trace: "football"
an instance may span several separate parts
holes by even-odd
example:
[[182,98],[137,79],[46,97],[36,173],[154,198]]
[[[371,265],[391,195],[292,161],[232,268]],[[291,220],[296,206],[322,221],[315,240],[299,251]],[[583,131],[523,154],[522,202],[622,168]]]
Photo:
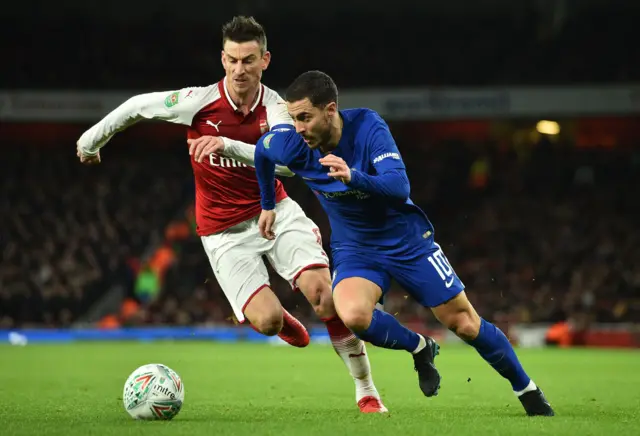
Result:
[[125,382],[123,394],[123,401],[124,407],[128,414],[135,419],[142,420],[171,420],[180,412],[184,399],[184,385],[179,375],[170,368],[162,364],[146,364],[134,370]]

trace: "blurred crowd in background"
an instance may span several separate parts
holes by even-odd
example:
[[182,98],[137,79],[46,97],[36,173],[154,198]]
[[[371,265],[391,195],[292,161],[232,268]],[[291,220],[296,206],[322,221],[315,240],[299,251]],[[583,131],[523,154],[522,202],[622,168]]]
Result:
[[[63,8],[48,2],[18,4],[6,14],[30,19],[6,19],[0,27],[0,47],[7,62],[0,71],[0,85],[6,90],[128,90],[132,93],[210,84],[224,75],[219,63],[220,25],[236,13],[255,14],[267,30],[273,61],[264,78],[266,85],[279,90],[300,72],[320,68],[333,76],[340,88],[424,86],[549,85],[639,82],[640,58],[632,41],[640,37],[639,2],[557,1],[514,2],[491,0],[489,8],[470,2],[413,2],[411,8],[364,2],[331,2],[309,14],[293,3],[270,0],[217,3],[193,1],[194,7],[167,12],[168,0],[142,5],[127,3],[127,14],[120,13],[125,0],[112,1],[99,10],[80,0],[71,1]],[[619,322],[640,320],[640,214],[637,189],[640,184],[640,146],[577,148],[569,136],[556,140],[542,136],[525,142],[443,141],[391,124],[408,168],[414,202],[423,207],[435,225],[437,239],[468,289],[469,297],[483,316],[501,322],[554,322],[564,320]],[[0,153],[0,328],[35,325],[66,326],[85,320],[86,312],[116,285],[126,290],[121,311],[102,320],[103,325],[176,324],[184,325],[231,322],[232,311],[216,283],[198,237],[194,235],[192,174],[185,146],[178,141],[161,146],[135,141],[106,149],[102,165],[84,168],[75,158],[74,141],[64,135],[45,149],[34,143],[3,141]],[[433,317],[395,285],[385,307],[404,321],[434,323]],[[313,196],[300,180],[285,180],[286,189],[320,227],[327,245],[330,231],[326,217]],[[272,284],[287,308],[307,323],[315,319],[308,304],[275,275]],[[29,41],[32,26],[50,30],[50,37],[25,45],[14,41]]]
[[[554,143],[544,139],[525,151],[493,144],[423,142],[403,150],[412,184],[412,199],[426,210],[436,229],[436,236],[468,290],[470,298],[484,317],[512,322],[553,322],[577,316],[603,322],[640,320],[640,234],[637,230],[640,214],[635,187],[640,186],[640,149],[574,148],[572,144]],[[90,167],[80,165],[68,148],[38,152],[25,146],[12,150],[1,148],[0,155],[10,172],[0,183],[2,255],[0,270],[0,325],[71,325],[116,282],[125,285],[129,299],[118,322],[133,324],[195,324],[229,322],[232,312],[211,272],[208,260],[194,231],[192,200],[192,176],[185,147],[157,149],[149,159],[149,148],[115,147],[105,152],[103,165]],[[320,226],[326,245],[330,232],[327,219],[312,193],[298,180],[284,180],[289,193]],[[435,322],[428,311],[413,304],[401,288],[394,286],[385,308],[406,321]],[[314,322],[314,313],[301,295],[293,293],[286,282],[272,274],[274,287],[286,307],[306,322]]]

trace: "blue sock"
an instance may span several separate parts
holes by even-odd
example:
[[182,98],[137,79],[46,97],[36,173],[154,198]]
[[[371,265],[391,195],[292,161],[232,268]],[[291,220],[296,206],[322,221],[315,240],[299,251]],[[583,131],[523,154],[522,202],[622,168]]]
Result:
[[418,347],[420,340],[418,334],[406,328],[394,317],[390,314],[375,308],[370,325],[364,332],[353,332],[357,337],[376,346],[389,349],[404,350],[412,352]]
[[478,336],[467,344],[473,346],[484,359],[499,373],[510,382],[514,391],[522,391],[527,387],[531,380],[525,372],[520,363],[511,344],[503,332],[491,323],[481,319],[481,324]]

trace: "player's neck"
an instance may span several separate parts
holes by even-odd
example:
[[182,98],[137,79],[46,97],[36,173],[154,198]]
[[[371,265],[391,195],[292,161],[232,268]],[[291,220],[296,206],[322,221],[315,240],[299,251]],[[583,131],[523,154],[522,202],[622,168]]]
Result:
[[329,139],[326,145],[320,147],[322,152],[326,154],[336,149],[340,141],[342,135],[343,125],[343,121],[342,117],[338,111],[332,120]]
[[258,92],[261,85],[259,82],[257,86],[243,94],[238,94],[230,85],[227,78],[225,78],[226,86],[227,91],[230,98],[240,112],[244,113],[245,115],[249,113],[258,96]]

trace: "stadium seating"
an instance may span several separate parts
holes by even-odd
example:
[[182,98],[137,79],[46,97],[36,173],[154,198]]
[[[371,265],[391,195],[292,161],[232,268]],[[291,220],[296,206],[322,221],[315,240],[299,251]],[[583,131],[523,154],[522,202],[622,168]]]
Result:
[[[52,325],[68,325],[79,318],[99,296],[117,283],[130,283],[132,279],[127,263],[134,258],[143,257],[147,248],[161,239],[163,228],[167,221],[185,205],[190,197],[190,173],[187,157],[176,158],[175,151],[129,149],[119,153],[117,148],[112,149],[106,161],[99,166],[87,167],[78,164],[73,147],[39,148],[37,144],[15,144],[9,147],[4,145],[0,150],[3,174],[0,184],[0,247],[2,258],[0,265],[0,323],[4,326],[37,324]],[[156,177],[157,168],[162,168],[163,177]]]
[[[402,148],[412,182],[413,201],[423,206],[436,226],[436,237],[469,290],[470,297],[481,313],[490,318],[524,322],[559,321],[576,314],[586,314],[592,319],[605,322],[630,321],[640,316],[637,297],[640,281],[640,242],[634,230],[640,219],[640,210],[633,189],[616,189],[620,186],[639,186],[639,152],[625,149],[580,149],[565,145],[540,144],[526,153],[474,144],[425,143]],[[112,148],[102,165],[88,168],[77,163],[71,150],[52,150],[45,152],[26,146],[0,149],[5,171],[0,190],[2,261],[0,268],[0,321],[3,325],[24,324],[66,325],[76,320],[103,293],[116,284],[126,284],[130,298],[135,298],[136,275],[142,264],[156,265],[161,285],[160,296],[141,306],[140,313],[128,312],[126,323],[185,324],[223,322],[233,315],[214,278],[192,224],[192,182],[188,159],[182,148],[154,150],[152,159],[147,148],[120,147]],[[320,226],[327,246],[330,232],[326,218],[314,197],[299,180],[285,180],[288,191]],[[428,312],[409,303],[402,289],[394,289],[386,308],[406,321],[434,323]],[[288,308],[307,322],[315,317],[301,295],[292,293],[287,283],[273,275],[273,286]],[[486,170],[479,178],[478,167]]]
[[[470,297],[482,313],[489,318],[523,322],[555,322],[580,314],[602,322],[630,321],[639,315],[638,301],[632,298],[640,285],[640,273],[614,261],[621,255],[636,260],[640,254],[638,241],[633,232],[640,210],[631,200],[633,192],[613,188],[620,185],[633,186],[639,182],[633,161],[639,157],[629,150],[581,150],[564,146],[538,147],[530,154],[521,156],[510,150],[501,152],[494,148],[478,153],[473,144],[452,146],[437,144],[421,148],[431,159],[407,159],[413,186],[413,199],[424,207],[434,222],[438,239],[469,290]],[[186,322],[215,322],[231,316],[231,311],[216,283],[198,239],[192,234],[189,238],[172,241],[180,256],[165,276],[163,296],[155,303],[155,322],[175,322],[176,317]],[[387,300],[387,309],[407,321],[433,323],[433,319],[427,312],[409,303],[402,289],[395,289],[392,297]],[[298,181],[286,181],[291,196],[301,203],[321,228],[326,244],[329,234],[328,224],[315,199]],[[272,274],[274,288],[286,306],[307,322],[315,318],[302,296],[291,293],[287,283]],[[487,158],[488,168],[484,185],[479,185],[470,171],[475,160]],[[211,304],[203,311],[205,299]]]

